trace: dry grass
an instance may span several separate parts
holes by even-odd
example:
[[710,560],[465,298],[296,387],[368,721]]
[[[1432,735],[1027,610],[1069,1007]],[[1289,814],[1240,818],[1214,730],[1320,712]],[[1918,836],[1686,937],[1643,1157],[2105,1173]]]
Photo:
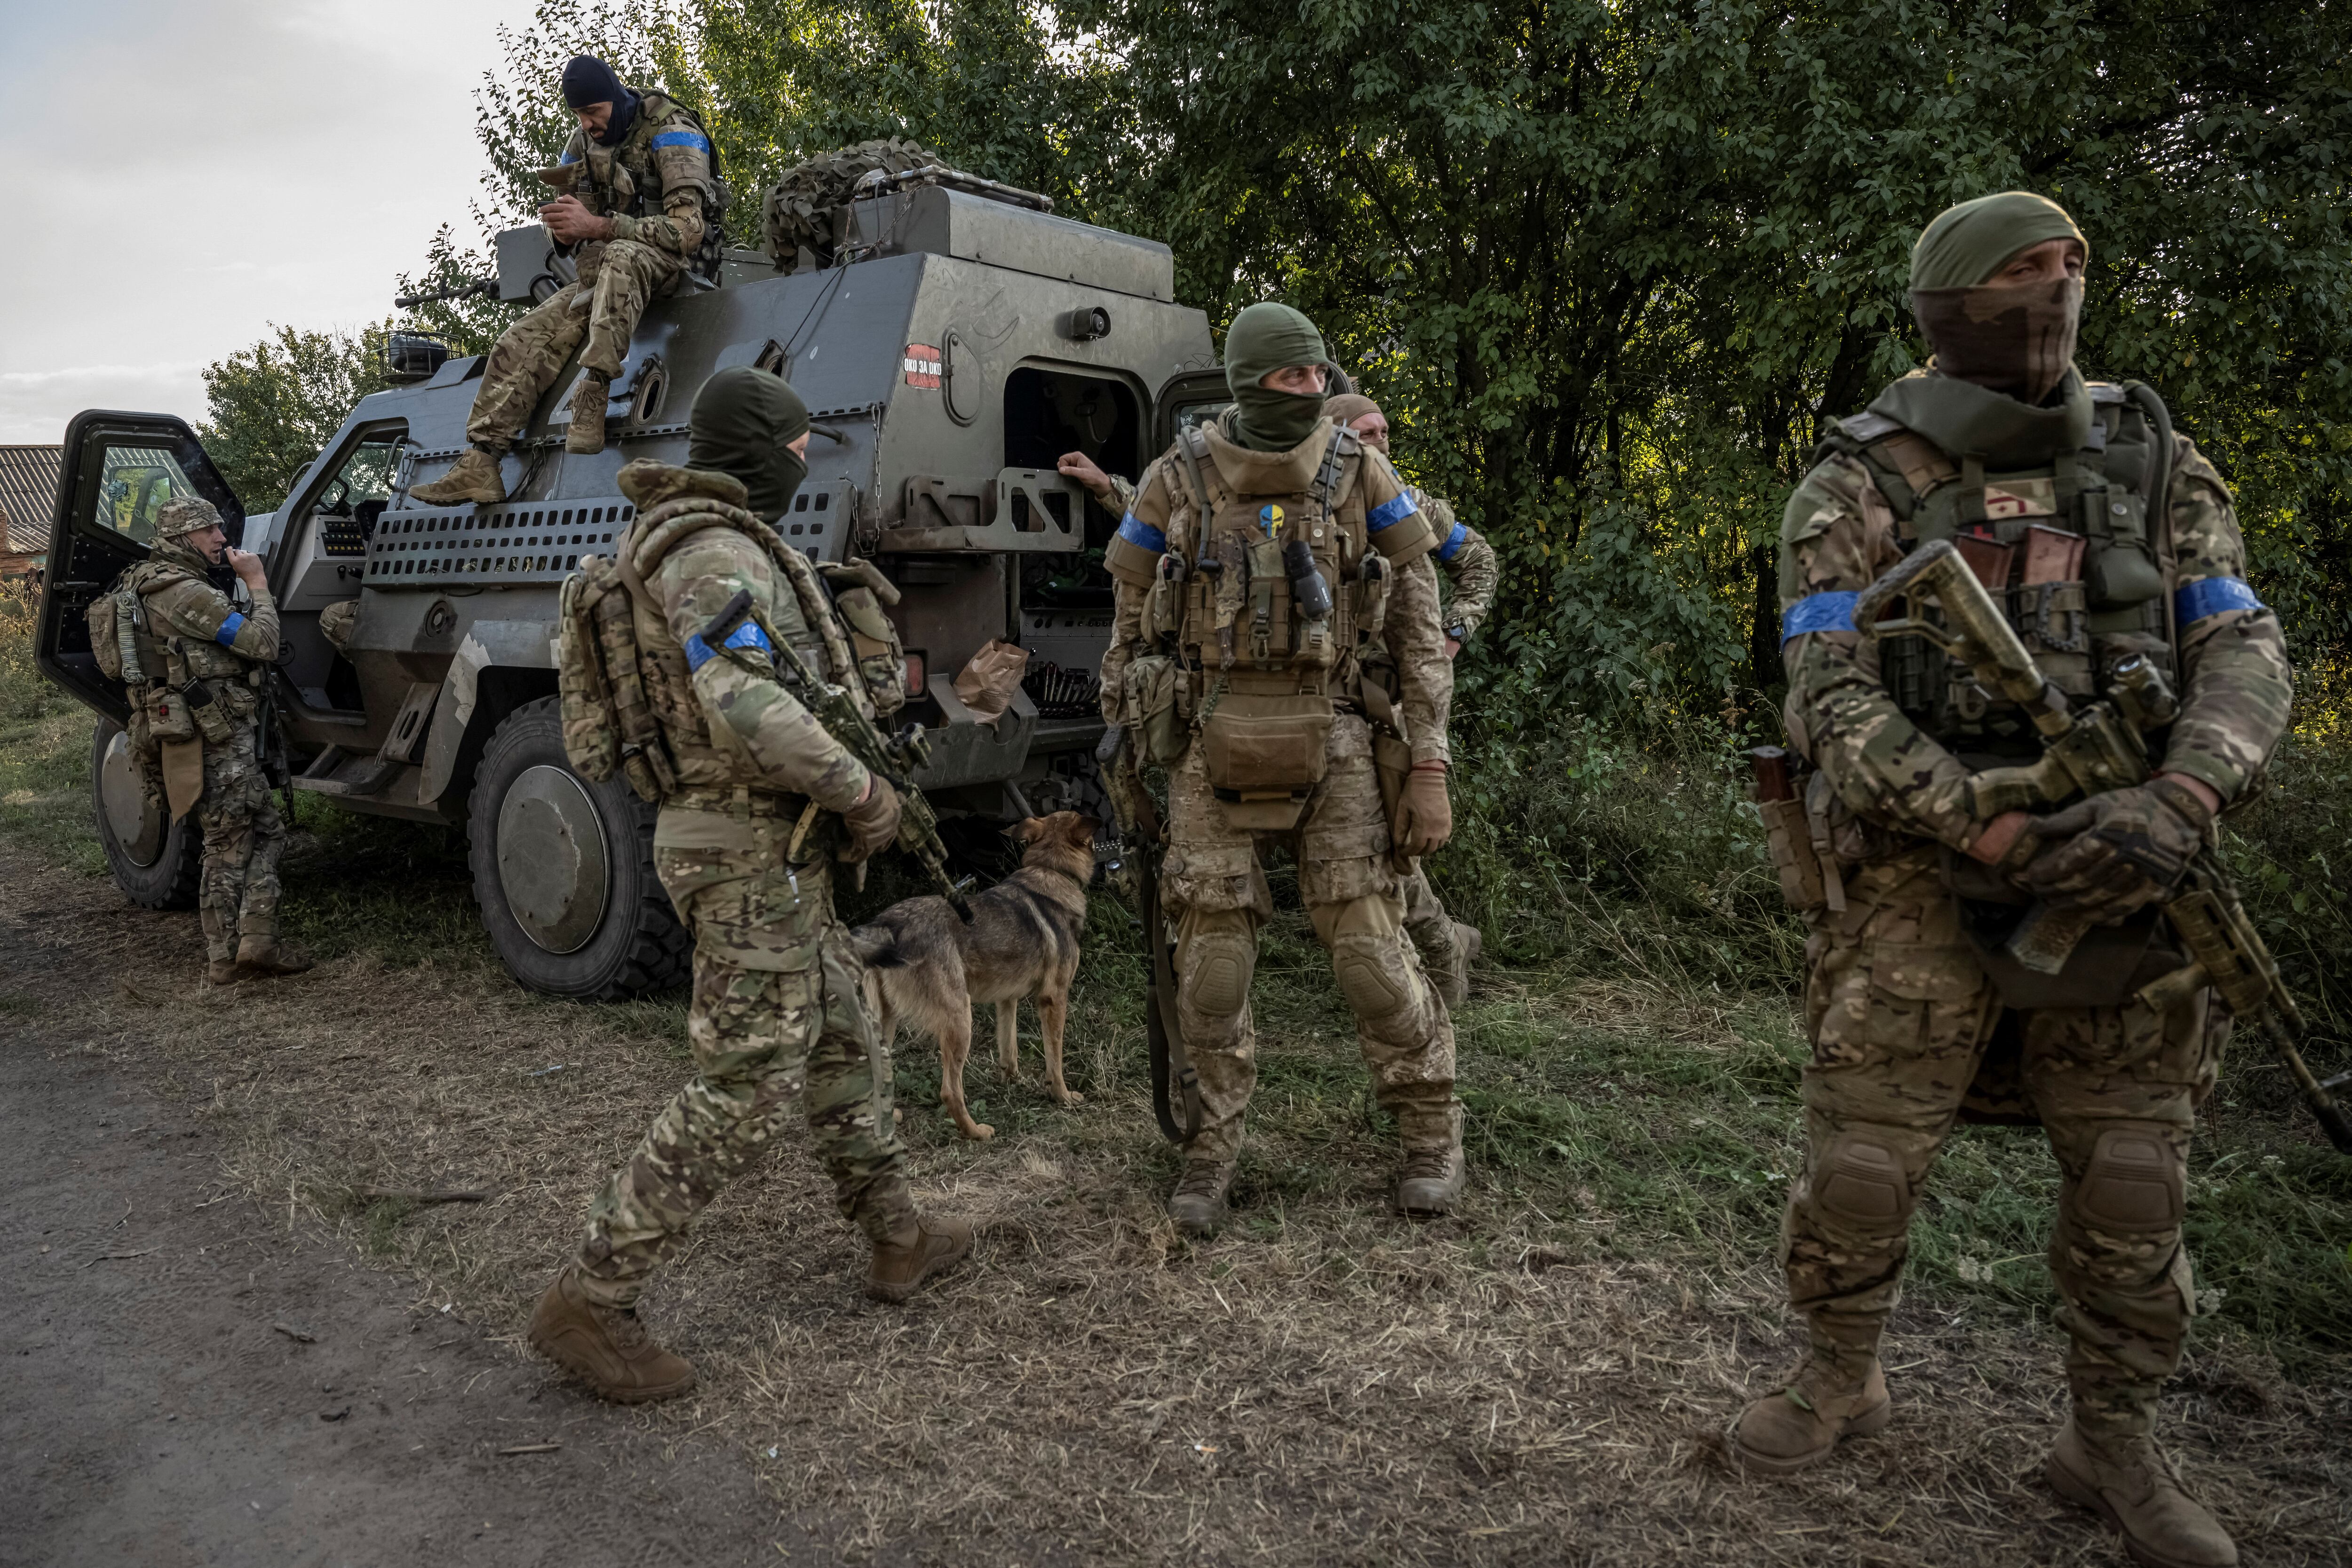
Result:
[[[692,1398],[610,1419],[729,1437],[785,1510],[835,1521],[842,1555],[928,1562],[2110,1563],[2116,1547],[2041,1485],[2038,1456],[2063,1415],[2056,1334],[1994,1297],[1925,1290],[1904,1310],[1889,1353],[1902,1409],[1895,1428],[1793,1483],[1750,1485],[1726,1470],[1718,1433],[1742,1398],[1772,1387],[1793,1356],[1776,1274],[1750,1235],[1778,1197],[1759,1181],[1749,1210],[1692,1209],[1648,1174],[1642,1209],[1614,1186],[1643,1162],[1562,1122],[1538,1180],[1512,1123],[1514,1089],[1581,1079],[1595,1103],[1636,1092],[1655,1134],[1764,1171],[1786,1158],[1787,1017],[1778,1004],[1580,984],[1562,995],[1499,978],[1465,1016],[1465,1048],[1498,1126],[1462,1217],[1418,1228],[1383,1215],[1386,1138],[1337,1086],[1360,1082],[1335,1002],[1313,986],[1277,987],[1265,1012],[1268,1076],[1234,1228],[1205,1247],[1177,1242],[1158,1207],[1174,1164],[1149,1128],[1136,1011],[1118,986],[1091,986],[1070,1034],[1081,1112],[1055,1112],[1034,1084],[1002,1085],[983,1049],[971,1076],[1001,1131],[988,1146],[960,1144],[919,1093],[929,1051],[903,1048],[900,1078],[919,1192],[983,1222],[974,1264],[906,1309],[873,1308],[856,1293],[864,1259],[799,1137],[719,1201],[647,1301],[650,1318],[705,1374]],[[400,1262],[438,1302],[511,1334],[577,1229],[588,1195],[687,1071],[677,1004],[590,1009],[522,995],[473,947],[355,941],[305,980],[205,995],[195,988],[195,920],[124,909],[110,886],[15,848],[0,850],[6,940],[68,949],[72,971],[107,983],[15,992],[7,1025],[108,1056],[211,1107],[238,1182]],[[2339,1375],[2288,1382],[2243,1333],[2207,1334],[2167,1403],[2167,1433],[2194,1480],[2262,1563],[2341,1563],[2352,1532],[2352,1398]],[[364,1185],[491,1187],[490,1202],[414,1210],[348,1197]],[[1691,1108],[1715,1129],[1674,1126],[1674,1061],[1732,1077]],[[1269,950],[1269,971],[1313,967],[1294,930]]]

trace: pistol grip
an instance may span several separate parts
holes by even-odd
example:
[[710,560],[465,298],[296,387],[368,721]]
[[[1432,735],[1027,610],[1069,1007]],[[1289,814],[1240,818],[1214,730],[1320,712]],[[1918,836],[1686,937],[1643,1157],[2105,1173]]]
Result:
[[2063,969],[2070,956],[2096,921],[2096,915],[2083,910],[2056,908],[2045,904],[2034,904],[2004,946],[2008,954],[2024,967],[2039,974],[2054,976]]

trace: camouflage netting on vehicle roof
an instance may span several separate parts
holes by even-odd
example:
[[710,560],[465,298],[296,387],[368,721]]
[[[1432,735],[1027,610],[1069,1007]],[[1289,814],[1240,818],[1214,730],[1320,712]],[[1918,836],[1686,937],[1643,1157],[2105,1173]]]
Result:
[[845,236],[834,232],[835,210],[847,202],[857,181],[877,169],[895,174],[945,162],[937,155],[911,140],[895,138],[865,141],[803,162],[787,171],[768,192],[763,207],[767,251],[779,268],[793,268],[804,246],[820,264],[827,263]]

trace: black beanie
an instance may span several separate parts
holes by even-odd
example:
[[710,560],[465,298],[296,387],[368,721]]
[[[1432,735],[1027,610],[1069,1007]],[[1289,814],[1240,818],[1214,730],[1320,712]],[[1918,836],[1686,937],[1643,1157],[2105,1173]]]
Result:
[[613,105],[606,131],[596,138],[600,145],[612,146],[620,144],[635,117],[640,99],[623,85],[608,65],[596,57],[581,54],[568,62],[562,78],[562,90],[567,106],[575,111],[600,102]]

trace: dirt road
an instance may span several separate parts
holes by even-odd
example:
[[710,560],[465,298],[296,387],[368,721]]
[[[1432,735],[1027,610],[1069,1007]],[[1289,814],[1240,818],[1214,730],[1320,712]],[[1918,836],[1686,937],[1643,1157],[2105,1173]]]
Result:
[[10,1018],[0,1019],[0,1232],[10,1353],[0,1358],[0,1445],[10,1476],[0,1494],[0,1564],[281,1564],[823,1563],[832,1560],[757,1494],[739,1451],[716,1442],[664,1437],[565,1389],[409,1282],[355,1263],[346,1244],[270,1212],[222,1179],[220,1140],[130,1068],[41,1026],[46,1002],[85,985],[68,950],[8,943]]

